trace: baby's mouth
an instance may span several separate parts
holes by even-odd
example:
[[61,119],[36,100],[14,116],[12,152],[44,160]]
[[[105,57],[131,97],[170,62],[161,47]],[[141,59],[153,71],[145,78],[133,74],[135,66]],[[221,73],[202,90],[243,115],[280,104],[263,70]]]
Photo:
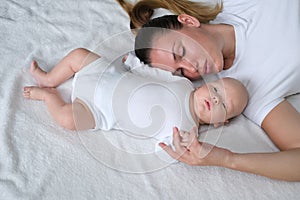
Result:
[[205,100],[205,104],[206,108],[210,111],[211,109],[211,105],[209,101]]

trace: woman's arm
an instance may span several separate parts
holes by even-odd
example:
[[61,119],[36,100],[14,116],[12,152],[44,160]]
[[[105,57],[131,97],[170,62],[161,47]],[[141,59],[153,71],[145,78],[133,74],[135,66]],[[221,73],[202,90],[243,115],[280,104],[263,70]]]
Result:
[[276,179],[295,181],[300,181],[300,115],[289,102],[283,101],[269,113],[263,122],[262,126],[272,140],[281,150],[280,152],[270,153],[253,153],[245,154],[233,153],[228,150],[210,145],[201,143],[197,140],[194,133],[191,133],[190,144],[188,147],[184,147],[180,146],[180,139],[177,128],[173,130],[174,134],[174,144],[176,151],[175,151],[161,143],[161,147],[165,149],[172,157],[176,158],[180,161],[192,165],[213,165],[226,167],[232,169],[256,174]]
[[232,158],[232,168],[258,174],[269,177],[279,179],[294,181],[300,181],[300,114],[289,102],[285,100],[278,105],[267,115],[262,124],[262,127],[266,132],[270,138],[277,146],[281,151],[276,153],[254,154],[243,155],[241,154],[235,154]]

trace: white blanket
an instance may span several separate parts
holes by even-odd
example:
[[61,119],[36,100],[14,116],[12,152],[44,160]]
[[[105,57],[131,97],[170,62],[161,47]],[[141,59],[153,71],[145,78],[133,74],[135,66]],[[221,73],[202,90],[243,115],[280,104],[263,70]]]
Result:
[[[194,167],[179,163],[174,164],[152,163],[147,157],[147,152],[140,153],[141,147],[145,146],[144,141],[137,138],[129,138],[125,135],[116,131],[102,132],[77,132],[64,130],[53,121],[43,102],[24,99],[22,95],[22,87],[37,84],[28,72],[31,60],[36,59],[44,70],[50,70],[66,53],[75,48],[84,47],[106,56],[113,58],[120,55],[133,46],[133,37],[129,33],[129,23],[127,15],[114,0],[103,0],[99,1],[91,0],[82,1],[70,0],[33,0],[29,1],[15,0],[2,0],[0,8],[0,53],[1,57],[0,78],[0,200],[31,199],[45,200],[50,199],[90,199],[225,199],[298,199],[300,188],[300,182],[296,183],[274,180],[259,176],[218,167]],[[262,130],[244,117],[240,116],[232,121],[229,125],[220,129],[210,130],[209,134],[203,133],[201,139],[238,152],[253,152],[258,151],[269,152],[278,151]],[[62,93],[66,101],[70,101],[71,82],[67,82],[58,88]],[[300,109],[299,95],[291,99]],[[203,131],[209,127],[203,127]]]

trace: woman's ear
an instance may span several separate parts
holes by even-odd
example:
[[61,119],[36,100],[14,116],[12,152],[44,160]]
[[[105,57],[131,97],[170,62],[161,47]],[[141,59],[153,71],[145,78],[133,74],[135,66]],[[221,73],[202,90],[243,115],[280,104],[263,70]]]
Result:
[[179,17],[177,18],[180,23],[181,21],[181,23],[189,26],[200,27],[200,23],[198,19],[192,16],[185,14],[181,14],[177,16]]

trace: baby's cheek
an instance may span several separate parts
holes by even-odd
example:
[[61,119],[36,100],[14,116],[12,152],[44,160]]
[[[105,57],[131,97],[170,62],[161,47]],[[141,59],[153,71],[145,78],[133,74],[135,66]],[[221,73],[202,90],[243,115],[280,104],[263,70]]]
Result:
[[226,112],[218,109],[219,110],[215,110],[212,115],[212,122],[214,123],[218,122],[222,122],[226,121]]

